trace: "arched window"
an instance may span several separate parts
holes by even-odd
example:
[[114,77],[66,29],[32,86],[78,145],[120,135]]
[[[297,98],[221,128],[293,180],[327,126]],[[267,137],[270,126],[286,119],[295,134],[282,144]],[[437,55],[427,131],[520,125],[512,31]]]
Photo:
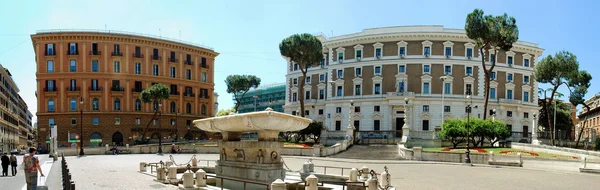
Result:
[[176,104],[173,100],[170,104],[170,111],[171,113],[175,113],[176,111]]
[[55,110],[55,103],[53,99],[49,99],[47,105],[48,103],[47,107],[49,108],[47,108],[49,112],[54,112]]
[[206,105],[203,104],[201,107],[201,113],[202,115],[206,115],[206,108],[207,110]]
[[96,98],[95,97],[92,101],[92,109],[95,110],[99,110],[99,100]]
[[70,111],[76,111],[77,107],[77,102],[75,98],[72,98],[70,101]]
[[191,112],[192,108],[191,103],[187,103],[186,106],[186,112],[187,114],[191,114],[192,110]]
[[135,111],[140,111],[141,110],[141,106],[142,104],[140,99],[136,99],[135,102]]
[[114,109],[115,111],[119,111],[121,110],[120,107],[120,103],[121,103],[119,98],[116,98],[114,101]]

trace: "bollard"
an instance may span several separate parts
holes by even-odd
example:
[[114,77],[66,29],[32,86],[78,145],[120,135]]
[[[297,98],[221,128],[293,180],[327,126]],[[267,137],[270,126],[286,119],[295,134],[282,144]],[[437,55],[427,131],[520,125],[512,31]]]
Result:
[[305,181],[306,181],[306,182],[305,186],[306,184],[305,190],[317,190],[318,188],[318,179],[315,175],[311,174],[311,175],[307,177]]
[[197,165],[197,160],[195,156],[196,155],[194,155],[191,161],[193,167],[196,167]]
[[390,185],[391,185],[391,175],[388,173],[387,168],[386,169],[381,175],[381,185],[382,187],[386,187]]
[[271,185],[271,190],[287,190],[286,183],[281,180],[282,179],[276,179]]
[[361,169],[361,178],[366,180],[368,177],[369,172],[369,168],[365,166],[364,165]]
[[165,163],[167,168],[169,168],[172,164],[173,166],[173,162],[171,161],[166,161]]
[[186,188],[193,188],[194,186],[194,184],[193,173],[184,173],[183,176],[183,187]]
[[70,190],[75,190],[75,184],[72,180],[70,183]]
[[205,187],[206,185],[206,179],[204,179],[206,175],[206,172],[204,170],[200,169],[198,171],[197,169],[196,176],[196,187]]
[[352,182],[356,182],[358,178],[358,169],[354,168],[352,168],[349,175],[349,181]]
[[109,150],[109,145],[107,143],[105,146],[105,151],[109,151],[110,149]]
[[169,167],[168,168],[168,179],[171,180],[177,180],[177,167],[175,166],[171,166]]
[[523,164],[523,159],[521,153],[520,152],[518,153],[517,154],[519,165],[521,168]]
[[587,163],[586,164],[587,161],[587,157],[583,156],[581,156],[582,165],[582,169],[583,167],[585,170]]
[[367,180],[367,186],[368,184],[367,190],[376,190],[379,188],[377,187],[378,183],[377,180],[376,180],[372,178],[371,178]]
[[314,171],[314,163],[312,163],[312,159],[309,159],[308,161],[303,164],[303,173],[313,173]]
[[128,151],[129,147],[129,144],[126,144],[126,148]]
[[493,151],[489,151],[488,155],[489,153],[489,158],[488,162],[495,162],[494,153],[493,155],[494,152]]
[[139,171],[142,172],[146,172],[146,162],[140,162],[140,164],[139,168],[140,166]]
[[165,180],[165,168],[161,167],[160,167],[156,169],[157,171],[157,179],[158,181],[162,181]]

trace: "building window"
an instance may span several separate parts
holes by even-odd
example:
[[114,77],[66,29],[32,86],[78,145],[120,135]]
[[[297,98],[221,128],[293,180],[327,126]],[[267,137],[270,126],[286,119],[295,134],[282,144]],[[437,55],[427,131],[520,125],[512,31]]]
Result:
[[293,71],[297,71],[299,69],[299,65],[295,63],[293,65]]
[[99,102],[98,98],[94,98],[92,101],[92,109],[95,110],[99,110]]
[[471,89],[472,91],[472,84],[466,84],[465,94],[467,95],[471,95],[472,93]]
[[293,81],[293,85],[297,85],[298,83],[298,82],[297,78],[294,78]]
[[337,72],[337,78],[343,78],[343,70],[342,69],[338,69]]
[[323,115],[324,111],[323,113],[323,109],[319,109],[318,112],[319,115]]
[[47,63],[47,72],[49,73],[53,73],[54,71],[54,65],[52,60],[48,60]]
[[187,80],[191,80],[191,76],[192,74],[190,69],[187,69],[186,72],[186,78]]
[[48,111],[50,112],[54,112],[55,110],[55,103],[53,99],[49,99],[47,103]]
[[381,66],[375,66],[374,69],[375,75],[381,75]]
[[496,72],[491,72],[490,75],[490,80],[496,80]]
[[374,112],[380,112],[380,106],[374,106]]
[[430,73],[430,65],[423,65],[423,73]]
[[507,90],[506,94],[507,92],[507,99],[513,99],[513,90]]
[[[192,107],[190,103],[187,103],[186,106],[186,112],[187,114],[191,114],[192,112]],[[205,105],[201,105],[204,107],[204,111],[202,113],[204,116],[205,112]]]
[[140,99],[136,99],[135,104],[135,111],[140,111],[141,110],[141,106],[142,104]]
[[98,60],[92,60],[92,72],[98,72],[99,70]]
[[343,52],[339,52],[338,55],[338,62],[340,62],[344,60],[344,53]]
[[118,118],[115,118],[115,125],[120,125],[120,118],[116,117]]
[[466,56],[469,58],[473,57],[473,49],[471,48],[467,48],[466,52]]
[[524,76],[524,80],[523,78],[524,84],[528,84],[529,82],[530,77],[528,76]]
[[292,95],[292,102],[296,102],[297,100],[297,94],[295,91]]
[[528,59],[524,59],[524,67],[529,67],[530,63],[530,60]]
[[428,88],[430,88],[429,84],[430,84],[429,82],[425,82],[424,84],[423,82],[423,94],[428,94],[430,93],[430,89]]
[[54,48],[54,44],[46,44],[46,55],[55,55]]
[[292,111],[291,115],[295,115],[293,116],[297,115],[296,111]]
[[72,118],[71,121],[71,125],[77,125],[77,121],[76,118]]
[[399,65],[398,70],[399,73],[405,73],[406,71],[405,65]]
[[381,84],[377,83],[374,85],[374,94],[381,94]]
[[382,57],[381,56],[382,49],[380,48],[376,48],[375,51],[375,56],[378,58]]
[[159,76],[159,66],[157,65],[153,65],[153,75],[155,76]]
[[362,75],[361,68],[355,68],[355,75],[356,77],[360,77]]
[[76,111],[77,107],[77,102],[75,98],[72,98],[70,101],[70,111]]
[[490,90],[489,95],[491,99],[496,99],[496,88],[490,88]]
[[308,116],[309,116],[310,113],[309,110],[305,110],[305,114],[303,115]]
[[49,118],[49,125],[55,125],[54,120],[54,118]]
[[495,63],[496,59],[495,58],[495,54],[490,54],[490,62]]
[[449,106],[444,106],[444,112],[451,112],[451,107]]
[[512,56],[508,56],[507,59],[507,63],[510,65],[514,64],[513,63],[513,57]]
[[114,109],[115,111],[119,111],[121,110],[120,107],[120,99],[118,98],[117,97],[114,101]]
[[397,87],[397,92],[402,92],[406,91],[403,89],[405,89],[404,85],[404,81],[400,81],[400,83],[399,81],[397,85],[396,89]]
[[425,56],[429,56],[430,54],[430,47],[424,47],[424,53],[423,51],[424,55]]
[[423,112],[429,112],[429,105],[423,105]]
[[141,74],[141,63],[135,63],[135,74]]
[[362,57],[362,50],[356,50],[356,57],[359,61]]
[[68,54],[71,55],[77,55],[77,44],[75,43],[69,43],[69,50]]
[[75,59],[71,59],[70,62],[70,72],[76,72],[76,61]]
[[354,109],[355,114],[356,113],[360,113],[360,106],[355,106]]
[[422,123],[422,130],[425,131],[429,131],[429,120],[423,120]]
[[120,62],[119,61],[115,61],[114,64],[114,72],[116,73],[120,73]]
[[525,102],[529,102],[529,92],[523,92],[523,101]]
[[512,82],[513,80],[513,74],[512,73],[508,73],[507,76],[507,81]]
[[309,91],[305,91],[305,99],[307,100],[311,99],[311,92]]
[[447,75],[452,73],[452,67],[450,66],[445,66],[444,69],[444,74],[446,74]]
[[99,125],[99,119],[96,117],[94,117],[92,121],[92,124],[95,125]]
[[451,47],[445,47],[445,55],[448,56],[452,56],[452,51]]
[[405,47],[400,47],[399,50],[399,55],[401,56],[405,56],[406,55],[406,51]]
[[202,72],[201,75],[201,80],[202,82],[206,82],[207,80],[207,76],[206,72]]
[[451,94],[451,83],[444,83],[444,94]]
[[171,67],[170,70],[170,74],[171,78],[176,78],[176,68],[175,67]]
[[321,82],[325,81],[325,75],[324,74],[320,74],[319,77],[319,81]]
[[324,99],[324,89],[320,89],[319,92],[319,99]]
[[136,118],[135,121],[135,125],[140,125],[141,123],[141,118]]
[[326,64],[326,60],[324,59],[322,59],[321,62],[320,66],[322,67],[320,68],[324,68]]
[[512,111],[507,111],[507,117],[512,117]]
[[341,131],[341,121],[337,120],[335,122],[335,130],[337,131]]
[[337,86],[337,95],[335,96],[342,96],[343,95],[342,86]]
[[355,85],[355,96],[357,96],[361,95],[361,85]]
[[355,131],[360,131],[360,120],[354,120],[354,123]]
[[524,118],[529,118],[529,116],[528,112],[524,112],[523,115]]
[[374,129],[375,131],[379,131],[380,129],[380,120],[374,120]]
[[336,107],[336,113],[341,113],[342,111],[341,107]]
[[466,67],[466,71],[465,71],[467,76],[472,76],[473,74],[473,67],[469,66]]
[[307,76],[306,79],[305,83],[306,82],[307,83],[311,83],[311,76]]

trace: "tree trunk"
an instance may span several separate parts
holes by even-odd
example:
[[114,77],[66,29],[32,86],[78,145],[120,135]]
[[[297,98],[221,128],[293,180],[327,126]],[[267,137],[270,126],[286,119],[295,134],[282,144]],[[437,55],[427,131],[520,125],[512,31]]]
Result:
[[455,149],[459,143],[460,142],[457,138],[453,138],[452,140],[453,148]]
[[[485,55],[486,55],[483,49],[484,48],[480,48],[480,56],[482,57],[481,62],[482,60],[482,65],[484,72],[484,98],[483,115],[483,119],[484,121],[487,117],[488,110],[487,112],[487,110],[489,98],[490,80],[489,72],[485,64]],[[473,95],[473,88],[472,86],[471,95]]]
[[[553,90],[549,99],[550,105],[546,104],[547,106],[545,110],[546,110],[547,119],[549,128],[550,129],[551,139],[552,145],[555,145],[555,136],[553,132],[553,128],[554,128],[553,124],[551,121],[550,117],[551,113],[550,112],[550,107],[551,109],[553,102],[554,104],[554,96],[559,86],[555,86],[553,89]],[[553,118],[555,117],[553,114]]]
[[[581,127],[580,131],[576,140],[575,148],[578,148],[579,142],[581,139],[582,134],[585,128],[585,125],[587,121],[588,116],[586,115],[584,118],[583,123]],[[590,107],[585,104],[584,103],[584,107],[587,108],[588,112],[590,111]]]
[[305,95],[304,88],[307,71],[302,70],[303,77],[302,78],[299,82],[299,86],[298,99],[300,103],[300,113],[301,117],[305,117],[304,104],[304,97]]

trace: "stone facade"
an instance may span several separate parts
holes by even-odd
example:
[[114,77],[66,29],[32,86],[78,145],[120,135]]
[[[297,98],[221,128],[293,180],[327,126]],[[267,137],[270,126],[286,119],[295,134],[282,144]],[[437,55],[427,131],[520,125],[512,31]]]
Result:
[[8,68],[4,68],[0,63],[0,133],[0,152],[9,152],[13,149],[23,149],[31,146],[33,142],[29,141],[32,136],[32,124],[27,105],[18,93],[19,93],[19,89],[14,81]]
[[[467,37],[464,30],[443,28],[442,26],[405,26],[367,29],[358,33],[327,38],[320,36],[323,44],[324,59],[320,67],[310,68],[308,75],[324,75],[324,80],[309,84],[309,88],[304,89],[326,93],[325,97],[311,96],[305,103],[305,108],[308,112],[308,117],[324,123],[328,130],[345,130],[349,101],[354,99],[354,106],[358,107],[354,115],[356,128],[360,131],[380,131],[401,130],[405,117],[409,123],[412,137],[419,138],[430,138],[435,129],[441,126],[443,119],[466,117],[465,107],[472,102],[473,108],[472,116],[483,118],[483,114],[495,109],[497,110],[496,118],[506,121],[514,133],[515,140],[527,136],[531,129],[532,114],[539,110],[536,93],[538,85],[532,78],[535,61],[544,51],[537,44],[519,41],[509,52],[499,51],[496,56],[495,79],[491,81],[492,93],[487,110],[483,110],[484,90],[484,72],[479,51],[474,42]],[[287,88],[285,113],[295,113],[300,107],[297,99],[306,93],[298,93],[298,89],[295,81],[302,80],[302,75],[292,63],[288,63]],[[489,67],[490,51],[484,50],[487,62],[486,67]],[[472,100],[466,99],[468,87],[472,90]],[[404,106],[406,97],[409,101],[407,110]],[[443,82],[440,77],[446,77]]]
[[[202,132],[190,128],[192,120],[213,116],[215,103],[213,99],[214,85],[214,59],[219,54],[209,48],[185,42],[161,39],[154,37],[129,34],[80,31],[59,32],[51,31],[42,31],[31,36],[34,49],[36,53],[36,69],[38,100],[39,141],[46,145],[50,124],[57,124],[59,146],[70,146],[79,141],[80,125],[83,125],[84,146],[104,144],[126,144],[137,138],[170,138],[176,133],[180,137],[188,136],[194,138],[203,136]],[[140,92],[155,83],[162,83],[171,88],[170,97],[162,102],[161,106],[141,102]],[[160,125],[150,125],[145,137],[141,137],[141,132],[152,119],[154,112],[154,107],[158,107],[161,114]],[[178,122],[170,121],[176,118]]]
[[582,111],[579,113],[577,122],[576,123],[575,132],[574,130],[575,140],[579,135],[580,130],[581,132],[581,127],[584,127],[583,132],[581,136],[582,141],[587,139],[587,142],[593,143],[596,138],[600,137],[600,94],[596,94],[584,102],[590,107],[589,112],[586,107],[582,107]]

